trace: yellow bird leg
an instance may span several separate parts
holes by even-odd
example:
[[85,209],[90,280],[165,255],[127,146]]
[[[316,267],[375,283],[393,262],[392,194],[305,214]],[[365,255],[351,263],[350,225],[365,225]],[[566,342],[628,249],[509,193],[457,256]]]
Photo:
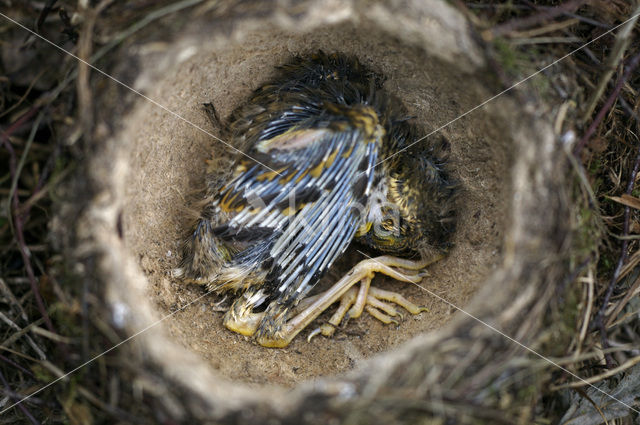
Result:
[[264,316],[265,312],[256,313],[252,312],[251,293],[246,293],[236,299],[224,316],[223,321],[224,326],[230,330],[246,336],[253,336],[256,332],[261,321]]
[[360,317],[364,309],[369,291],[371,279],[363,279],[360,286],[357,297],[353,305],[347,314],[347,320],[351,318],[356,318]]
[[378,300],[382,300],[391,302],[400,306],[406,310],[411,314],[416,315],[424,311],[429,311],[426,307],[416,305],[405,298],[405,297],[398,293],[381,289],[373,287],[369,291],[369,297],[372,297]]
[[381,301],[375,297],[368,295],[367,298],[367,305],[376,309],[382,312],[388,316],[394,317],[399,316],[402,320],[403,318],[402,314],[392,305],[388,303]]
[[340,298],[340,304],[338,308],[327,323],[324,324],[317,328],[308,336],[307,341],[310,341],[313,337],[319,333],[327,337],[332,336],[335,331],[335,327],[338,326],[345,316],[349,308],[356,302],[357,292],[353,286]]
[[[423,277],[418,271],[439,260],[444,257],[440,255],[433,259],[416,261],[389,256],[385,256],[364,260],[359,263],[348,273],[328,290],[313,299],[311,303],[282,325],[277,334],[259,336],[257,340],[259,344],[269,347],[286,347],[294,337],[332,304],[339,300],[357,283],[367,279],[371,280],[375,273],[382,273],[397,280],[412,283],[419,283]],[[382,313],[378,314],[373,316],[380,319]],[[350,306],[354,303],[345,301]],[[345,311],[349,307],[344,307]]]
[[233,317],[225,314],[223,323],[225,327],[234,332],[247,336],[252,336],[256,333],[258,326],[260,322],[264,316],[264,313],[250,313],[237,317]]
[[352,287],[340,298],[340,305],[329,321],[317,328],[307,337],[308,342],[316,335],[321,334],[326,337],[331,337],[335,332],[336,327],[344,320],[345,324],[350,319],[354,319],[359,317],[365,309],[370,314],[375,318],[386,324],[394,323],[399,324],[393,317],[398,316],[403,319],[402,313],[391,304],[383,301],[388,301],[398,305],[406,310],[411,314],[416,315],[429,309],[416,305],[398,293],[370,286],[371,278],[364,278],[361,283],[358,292]]
[[372,315],[372,316],[385,324],[389,324],[393,323],[397,325],[399,324],[399,322],[388,315],[382,312],[376,308],[370,305],[366,305],[365,308],[368,313]]

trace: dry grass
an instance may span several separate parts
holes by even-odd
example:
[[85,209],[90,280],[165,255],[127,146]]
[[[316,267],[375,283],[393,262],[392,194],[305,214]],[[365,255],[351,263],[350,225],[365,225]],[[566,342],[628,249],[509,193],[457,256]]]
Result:
[[[578,296],[571,342],[564,352],[563,365],[599,388],[638,405],[634,398],[640,391],[637,378],[640,360],[640,280],[638,234],[640,230],[636,180],[640,157],[638,84],[640,80],[637,66],[640,59],[637,28],[628,24],[617,32],[617,37],[605,36],[570,57],[545,74],[548,84],[543,93],[551,98],[549,104],[559,105],[553,112],[557,115],[556,131],[569,142],[575,138],[572,146],[575,189],[573,198],[574,258],[576,277],[570,284]],[[550,10],[537,1],[536,6],[507,8],[468,4],[471,10],[476,9],[487,25],[482,34],[487,40],[497,36],[497,65],[505,68],[501,75],[527,75],[531,70],[571,51],[615,25],[640,12],[640,6],[635,8],[628,2],[595,2],[580,8],[574,7],[588,2],[570,1]],[[629,423],[638,415],[625,408],[620,409],[599,407],[610,404],[591,387],[568,376],[558,376],[545,399],[555,401],[544,406],[545,416],[551,418],[566,410],[565,423],[599,423],[616,418],[623,423]]]
[[[81,270],[66,270],[59,242],[48,238],[48,226],[60,198],[71,199],[84,188],[60,184],[79,166],[78,161],[92,149],[84,136],[93,130],[93,92],[102,90],[99,76],[90,75],[73,60],[0,17],[2,60],[0,64],[0,161],[3,165],[0,179],[0,409],[4,409],[123,339],[100,314],[99,287]],[[548,323],[548,330],[571,334],[569,346],[554,350],[557,362],[597,387],[638,407],[640,347],[640,188],[635,186],[640,155],[640,73],[638,69],[640,39],[637,27],[619,37],[605,36],[533,79],[539,95],[553,106],[557,133],[566,139],[574,176],[571,259],[574,272],[565,282],[573,296],[566,299],[569,312],[557,323]],[[456,5],[464,11],[486,43],[493,69],[505,88],[639,12],[626,0],[509,2],[457,0]],[[160,408],[151,389],[156,376],[134,374],[131,366],[110,353],[1,415],[2,423],[92,423],[120,421],[134,423],[172,421],[166,409]],[[186,19],[167,2],[136,1],[124,7],[105,0],[90,10],[79,10],[77,1],[50,2],[51,10],[42,9],[42,2],[28,1],[13,7],[9,15],[78,55],[109,69],[105,54],[133,37],[146,37],[148,26],[161,26],[166,19]],[[612,403],[590,387],[560,371],[555,371],[548,392],[530,394],[533,415],[539,423],[598,423],[617,418],[618,423],[631,423],[638,415]],[[219,13],[215,2],[179,2],[188,12]],[[491,420],[518,421],[507,411],[487,413]]]

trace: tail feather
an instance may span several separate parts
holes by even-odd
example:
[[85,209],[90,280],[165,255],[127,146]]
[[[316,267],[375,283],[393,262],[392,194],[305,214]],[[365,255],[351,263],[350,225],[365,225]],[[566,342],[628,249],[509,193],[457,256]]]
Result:
[[183,248],[183,256],[179,267],[172,270],[172,276],[185,282],[206,285],[209,290],[222,291],[232,290],[236,291],[245,289],[249,286],[258,285],[264,282],[268,270],[261,266],[268,257],[269,250],[273,244],[272,237],[252,242],[250,246],[244,249],[238,249],[226,243],[216,236],[214,228],[210,221],[202,217],[198,222],[193,232],[185,242]]

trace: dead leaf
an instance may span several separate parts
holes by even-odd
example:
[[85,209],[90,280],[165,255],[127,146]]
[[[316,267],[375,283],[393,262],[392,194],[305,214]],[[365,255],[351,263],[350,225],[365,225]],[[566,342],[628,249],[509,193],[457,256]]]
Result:
[[620,197],[614,196],[607,196],[607,198],[624,205],[632,208],[640,210],[640,199],[630,195],[624,194]]

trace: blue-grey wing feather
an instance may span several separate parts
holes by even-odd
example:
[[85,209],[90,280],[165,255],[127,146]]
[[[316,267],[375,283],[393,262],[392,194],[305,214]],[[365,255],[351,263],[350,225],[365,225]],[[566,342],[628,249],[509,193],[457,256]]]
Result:
[[[344,131],[325,129],[310,134],[316,135],[311,141],[295,148],[279,149],[279,144],[269,145],[261,153],[268,159],[267,164],[280,173],[268,175],[266,170],[257,165],[251,166],[228,184],[221,195],[222,199],[241,199],[246,205],[224,225],[229,235],[240,234],[242,229],[266,229],[272,231],[263,236],[259,242],[236,255],[235,261],[256,261],[255,255],[260,255],[259,262],[268,265],[269,270],[265,284],[273,290],[269,297],[284,303],[298,300],[309,291],[320,277],[351,242],[360,224],[361,217],[358,205],[366,206],[365,196],[371,189],[372,173],[362,169],[362,164],[376,164],[380,144],[375,141],[364,141],[362,132],[351,128]],[[315,176],[309,171],[323,164],[327,164]],[[276,125],[276,130],[267,134],[283,134]],[[255,230],[256,238],[262,235]],[[296,203],[291,205],[290,197]],[[331,163],[326,163],[333,156]]]

